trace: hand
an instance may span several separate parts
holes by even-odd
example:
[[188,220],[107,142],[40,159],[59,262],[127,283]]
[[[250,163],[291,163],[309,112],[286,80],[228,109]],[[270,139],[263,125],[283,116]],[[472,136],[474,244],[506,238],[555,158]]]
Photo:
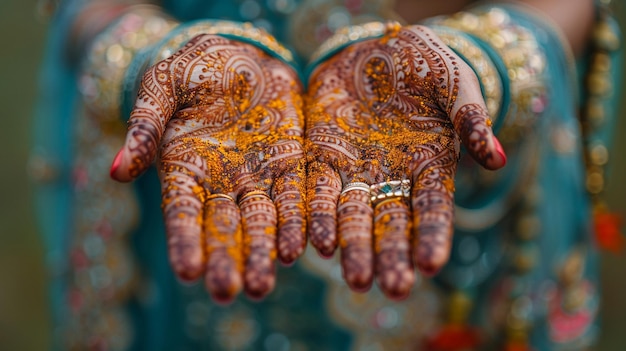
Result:
[[[490,122],[477,80],[472,70],[428,28],[420,25],[393,29],[382,38],[352,44],[317,67],[311,78],[306,111],[307,119],[306,148],[308,161],[308,230],[311,242],[322,256],[330,256],[339,244],[344,278],[352,289],[357,291],[369,289],[375,276],[380,287],[388,297],[401,298],[408,294],[414,281],[413,264],[417,265],[422,273],[432,276],[448,261],[453,231],[454,179],[460,148],[458,136],[475,160],[488,169],[496,169],[505,165],[506,158],[490,127]],[[377,204],[372,204],[367,185],[400,180],[410,180],[410,197],[392,196]]]
[[120,181],[130,181],[143,172],[159,153],[157,165],[162,186],[162,204],[168,238],[169,258],[174,271],[182,280],[195,280],[203,276],[208,290],[216,300],[229,301],[244,287],[249,296],[259,298],[271,291],[274,285],[274,260],[277,254],[282,262],[291,263],[302,253],[305,245],[304,183],[305,169],[302,143],[303,123],[300,84],[293,70],[285,64],[250,45],[211,35],[200,35],[193,39],[175,55],[158,63],[145,73],[130,120],[126,143],[114,161],[111,176]]

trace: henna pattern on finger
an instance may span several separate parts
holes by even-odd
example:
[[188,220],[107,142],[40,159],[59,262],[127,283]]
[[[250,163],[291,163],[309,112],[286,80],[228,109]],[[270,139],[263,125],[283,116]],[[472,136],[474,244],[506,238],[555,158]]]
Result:
[[414,187],[412,205],[414,212],[414,228],[413,258],[415,263],[424,274],[433,275],[440,270],[448,260],[452,243],[454,206],[453,194],[454,190],[454,176],[456,169],[456,157],[450,153],[442,153],[432,161],[426,169],[416,176],[417,180]]
[[170,261],[174,271],[182,280],[197,280],[204,271],[205,257],[204,255],[201,222],[203,207],[204,190],[188,175],[181,173],[171,173],[162,180],[162,204],[165,222]]
[[260,192],[255,192],[244,195],[239,204],[241,210],[244,235],[244,256],[246,257],[244,278],[246,294],[254,298],[261,298],[273,289],[275,283],[274,260],[276,256],[276,248],[275,241],[277,221],[276,208],[267,195]]
[[203,228],[205,237],[207,261],[205,279],[206,288],[217,301],[228,302],[234,298],[241,289],[242,285],[243,260],[241,215],[238,207],[232,199],[221,197],[206,200]]
[[307,185],[307,204],[308,232],[311,243],[323,257],[331,257],[335,250],[337,245],[337,204],[341,189],[341,183],[338,175],[327,165],[323,163],[313,162],[308,164]]
[[287,264],[293,263],[304,251],[306,243],[305,226],[305,199],[304,166],[301,162],[293,173],[286,174],[276,180],[273,188],[274,196],[278,217],[278,255],[282,263]]
[[486,122],[490,120],[487,110],[483,106],[476,104],[468,104],[462,106],[455,115],[454,120],[455,126],[459,133],[468,136],[463,141],[466,148],[480,160],[485,164],[489,164],[494,157],[489,148],[488,148],[492,134]]
[[373,266],[374,257],[371,237],[373,218],[373,210],[371,206],[369,192],[359,191],[344,192],[340,197],[337,212],[339,245],[341,248],[341,262],[344,278],[351,288],[356,291],[365,291],[370,288],[373,280],[374,270]]
[[126,143],[132,159],[132,164],[129,170],[131,177],[136,177],[148,167],[155,157],[159,141],[164,131],[164,126],[177,106],[177,102],[173,95],[173,90],[168,61],[163,61],[144,74],[133,111],[131,113],[128,123],[129,132],[127,138]]
[[409,242],[411,222],[408,205],[401,199],[395,198],[379,203],[374,210],[374,250],[376,254],[375,270],[377,283],[387,296],[399,299],[407,296],[415,280]]

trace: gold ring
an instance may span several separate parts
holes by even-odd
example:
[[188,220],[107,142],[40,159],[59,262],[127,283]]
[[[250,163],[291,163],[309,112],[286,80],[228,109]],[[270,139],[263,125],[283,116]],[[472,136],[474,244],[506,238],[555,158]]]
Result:
[[212,200],[215,199],[226,199],[235,202],[234,198],[226,194],[222,194],[220,193],[218,194],[211,194],[207,196],[206,201]]
[[271,201],[271,199],[269,195],[264,191],[258,190],[253,190],[243,195],[239,198],[239,202],[240,204],[245,200],[248,198],[253,197],[264,197]]
[[366,183],[362,182],[351,182],[346,185],[343,189],[340,195],[344,195],[348,192],[356,190],[361,190],[369,193],[370,191],[370,187],[371,186]]
[[403,180],[397,180],[379,183],[377,184],[371,185],[369,189],[372,203],[375,206],[385,200],[396,197],[405,198],[410,198],[411,181],[407,179]]

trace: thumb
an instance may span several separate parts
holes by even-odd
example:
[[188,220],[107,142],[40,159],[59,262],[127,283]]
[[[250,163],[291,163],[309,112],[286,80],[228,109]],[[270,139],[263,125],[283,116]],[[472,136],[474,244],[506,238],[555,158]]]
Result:
[[500,143],[493,133],[489,116],[483,104],[466,104],[461,107],[456,114],[453,121],[457,132],[467,150],[474,159],[485,168],[491,170],[495,170],[503,167],[506,163],[507,159],[503,149]]
[[146,72],[143,77],[135,104],[130,116],[128,130],[124,146],[120,150],[113,161],[110,172],[111,178],[123,182],[128,182],[136,178],[148,168],[155,158],[156,153],[167,124],[177,107],[170,69],[170,62],[166,60],[158,63]]
[[458,94],[450,111],[450,117],[461,140],[467,150],[474,159],[485,168],[491,170],[495,170],[503,167],[506,163],[507,159],[503,149],[500,143],[493,133],[491,126],[492,123],[484,101],[478,81],[471,68],[465,65],[459,65],[461,76],[459,80]]

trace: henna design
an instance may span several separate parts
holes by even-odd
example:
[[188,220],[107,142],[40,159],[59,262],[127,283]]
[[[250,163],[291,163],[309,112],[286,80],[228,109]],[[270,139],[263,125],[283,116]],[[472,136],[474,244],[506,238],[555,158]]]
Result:
[[205,259],[202,247],[202,231],[199,220],[202,216],[203,210],[202,200],[203,192],[191,175],[180,172],[172,172],[162,180],[163,194],[162,203],[168,237],[169,256],[172,267],[179,277],[185,280],[194,280],[200,277],[204,269],[204,263]]
[[495,154],[492,154],[492,150],[488,148],[489,143],[492,137],[492,133],[488,127],[489,115],[486,109],[482,106],[478,104],[468,104],[462,106],[455,115],[454,122],[456,129],[462,134],[468,136],[463,140],[465,146],[473,155],[482,160],[488,165],[493,163]]
[[[309,83],[308,103],[305,110],[307,118],[306,147],[309,165],[309,231],[312,244],[321,252],[332,253],[332,241],[335,225],[339,228],[344,276],[349,285],[357,290],[367,286],[369,275],[374,266],[378,283],[388,296],[397,298],[407,294],[413,282],[411,258],[425,273],[433,273],[447,261],[452,231],[454,176],[460,149],[459,138],[475,148],[474,156],[484,165],[500,167],[499,160],[489,161],[489,153],[494,151],[494,143],[480,141],[493,136],[485,118],[478,118],[480,109],[485,110],[478,83],[472,70],[461,60],[426,27],[408,26],[388,33],[382,38],[355,43],[331,57],[314,71]],[[358,192],[345,193],[339,201],[336,216],[333,212],[341,186],[356,181],[372,184],[410,178],[413,182],[411,209],[399,202],[387,202],[377,207],[374,220],[369,205],[354,199]],[[318,187],[319,179],[334,182],[332,186]]]
[[[136,105],[131,114],[129,121],[129,136],[127,139],[127,144],[131,155],[133,155],[132,164],[129,171],[131,177],[136,177],[147,168],[154,159],[160,138],[163,133],[163,127],[167,119],[166,116],[171,114],[175,108],[175,101],[172,96],[172,90],[171,83],[168,78],[168,74],[163,71],[168,68],[166,64],[158,64],[153,71],[149,71],[144,75],[137,99]],[[155,110],[153,106],[159,106]]]
[[337,208],[337,216],[339,244],[342,249],[341,256],[341,262],[344,278],[351,288],[357,291],[364,291],[370,289],[373,279],[373,257],[372,244],[370,234],[372,232],[373,212],[370,202],[370,196],[369,192],[359,191],[351,191],[345,193],[340,196]]
[[[170,246],[170,259],[176,273],[184,279],[196,279],[204,274],[206,287],[216,300],[229,301],[240,291],[242,284],[249,295],[260,299],[274,287],[274,260],[277,255],[286,263],[292,262],[303,252],[305,244],[305,188],[304,149],[302,145],[304,119],[299,84],[295,72],[285,64],[269,56],[258,48],[214,35],[198,35],[173,56],[158,63],[144,75],[127,136],[125,158],[115,175],[119,180],[132,179],[148,167],[158,150],[158,170],[163,183],[163,205]],[[227,198],[240,199],[238,204]]]
[[205,201],[204,232],[206,239],[206,254],[208,258],[206,267],[205,282],[206,287],[216,301],[227,302],[233,299],[241,289],[242,284],[241,273],[243,269],[243,253],[240,246],[243,242],[240,210],[231,199],[219,197]]
[[274,188],[275,193],[279,194],[274,197],[278,216],[278,252],[280,260],[285,264],[291,264],[303,253],[306,243],[306,238],[301,234],[305,232],[305,212],[304,201],[305,187],[304,180],[301,176],[304,170],[303,161],[298,166],[298,171],[293,173],[286,174],[275,181]]
[[331,257],[335,250],[337,245],[336,221],[337,215],[337,202],[340,194],[341,186],[341,181],[338,175],[327,164],[314,161],[308,164],[307,191],[307,205],[308,231],[310,240],[313,245],[323,257]]
[[408,205],[398,198],[394,198],[381,203],[374,209],[374,250],[376,254],[376,264],[375,268],[378,284],[388,296],[399,299],[407,296],[415,280],[409,242],[411,222]]
[[413,260],[423,273],[429,275],[434,275],[448,260],[452,242],[454,203],[453,199],[454,187],[454,177],[457,159],[456,154],[451,153],[435,156],[428,164],[425,170],[421,172],[416,180],[416,185],[413,190],[412,201],[412,207],[414,211],[414,227]]
[[275,241],[277,219],[276,208],[267,195],[260,192],[254,192],[250,195],[246,194],[239,204],[241,209],[244,234],[244,255],[246,258],[244,279],[246,292],[253,298],[260,298],[273,289],[275,282],[273,260],[276,256]]

